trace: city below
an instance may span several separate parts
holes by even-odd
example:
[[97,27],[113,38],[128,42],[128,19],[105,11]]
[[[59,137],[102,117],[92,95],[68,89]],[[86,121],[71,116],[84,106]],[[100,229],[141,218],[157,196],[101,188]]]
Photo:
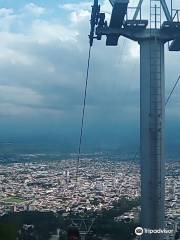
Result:
[[[114,204],[124,197],[129,200],[140,198],[140,166],[138,162],[125,160],[118,160],[118,157],[108,159],[100,155],[84,156],[81,158],[78,176],[76,180],[76,172],[77,162],[74,155],[67,159],[55,160],[53,161],[43,160],[43,155],[30,155],[26,154],[22,156],[29,161],[24,162],[4,163],[0,164],[0,216],[10,212],[35,211],[45,212],[50,211],[55,212],[63,212],[64,216],[71,212],[78,213],[86,211],[91,211],[97,213],[104,209],[112,209]],[[166,177],[165,181],[166,187],[166,195],[165,199],[166,211],[166,224],[169,229],[177,228],[177,226],[180,221],[180,161],[170,161],[166,163]],[[130,211],[116,218],[116,221],[128,218],[133,220],[139,218],[140,206],[134,208]],[[31,158],[39,160],[30,161]]]

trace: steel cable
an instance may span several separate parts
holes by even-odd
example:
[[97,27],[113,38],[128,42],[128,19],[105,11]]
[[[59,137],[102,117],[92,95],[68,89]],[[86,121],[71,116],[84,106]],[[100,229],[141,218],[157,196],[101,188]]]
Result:
[[[170,99],[171,98],[174,91],[177,85],[180,80],[180,75],[179,75],[170,93],[169,94],[165,103],[165,107],[166,107]],[[135,160],[139,151],[136,151],[135,155],[133,159]]]
[[76,181],[77,183],[79,171],[80,159],[82,145],[82,141],[84,125],[85,111],[86,107],[87,91],[89,75],[89,71],[91,55],[91,51],[92,47],[90,45],[88,53],[88,59],[86,72],[85,85],[83,101],[83,105],[82,114],[80,130],[79,142],[78,151],[77,161],[76,172]]
[[180,79],[180,74],[173,87],[173,88],[170,93],[165,103],[165,107],[167,105],[176,87]]

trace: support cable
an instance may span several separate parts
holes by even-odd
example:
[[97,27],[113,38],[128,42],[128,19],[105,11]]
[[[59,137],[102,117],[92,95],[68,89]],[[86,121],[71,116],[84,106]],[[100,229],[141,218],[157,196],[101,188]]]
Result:
[[173,87],[173,88],[170,93],[165,103],[165,107],[167,105],[176,87],[180,79],[180,74]]
[[91,45],[89,46],[88,59],[86,72],[85,85],[83,101],[83,105],[82,114],[80,130],[79,142],[78,151],[77,161],[76,172],[76,181],[77,183],[79,171],[80,159],[82,145],[82,141],[84,125],[85,111],[86,107],[87,91],[89,75],[89,69],[90,65],[91,53],[92,46]]
[[[170,93],[168,97],[167,98],[167,99],[165,103],[165,107],[166,107],[169,101],[172,96],[172,95],[174,92],[175,88],[176,88],[178,83],[180,80],[180,75],[179,75]],[[139,151],[136,151],[135,155],[133,159],[135,160]]]

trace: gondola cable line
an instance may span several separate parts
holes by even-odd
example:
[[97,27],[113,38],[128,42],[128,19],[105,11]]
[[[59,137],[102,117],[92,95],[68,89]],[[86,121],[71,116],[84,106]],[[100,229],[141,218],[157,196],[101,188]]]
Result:
[[[88,58],[86,72],[85,84],[83,100],[82,115],[81,119],[80,134],[79,139],[78,152],[77,156],[76,173],[76,184],[78,180],[79,171],[80,161],[82,146],[82,142],[84,126],[85,112],[86,108],[87,92],[88,87],[89,73],[90,68],[91,54],[92,47],[93,43],[93,38],[92,33],[91,31],[89,36],[90,42],[88,54]],[[126,43],[124,38],[123,43],[122,52],[124,47],[124,46]],[[93,34],[94,36],[94,33]]]
[[88,57],[86,73],[85,84],[84,93],[83,102],[82,115],[81,119],[80,134],[79,138],[78,153],[77,159],[76,172],[76,183],[77,183],[79,172],[80,159],[82,146],[82,142],[84,126],[85,112],[86,108],[87,92],[88,85],[89,73],[90,63],[91,57],[91,53],[92,45],[90,44],[88,53]]

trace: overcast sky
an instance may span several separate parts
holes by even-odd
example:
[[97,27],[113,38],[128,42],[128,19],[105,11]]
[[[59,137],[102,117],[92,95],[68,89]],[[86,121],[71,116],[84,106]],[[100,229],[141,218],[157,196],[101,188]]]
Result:
[[[41,0],[27,1],[1,0],[0,5],[0,141],[52,143],[57,142],[64,148],[73,149],[77,148],[81,116],[85,73],[87,61],[89,24],[91,5],[92,1],[86,0],[82,1],[74,0]],[[106,47],[104,37],[102,41],[95,41],[92,53],[89,81],[83,145],[84,149],[89,147],[97,149],[109,148],[130,149],[135,149],[139,141],[139,47],[137,43],[120,38],[118,47]],[[176,90],[166,110],[166,123],[168,144],[177,148],[180,142],[180,84]],[[166,93],[168,94],[180,73],[180,53],[168,53],[166,44]],[[102,10],[110,13],[111,7],[107,0],[102,2]]]

